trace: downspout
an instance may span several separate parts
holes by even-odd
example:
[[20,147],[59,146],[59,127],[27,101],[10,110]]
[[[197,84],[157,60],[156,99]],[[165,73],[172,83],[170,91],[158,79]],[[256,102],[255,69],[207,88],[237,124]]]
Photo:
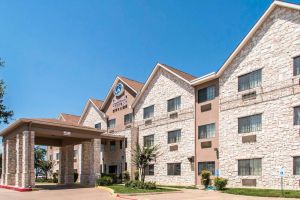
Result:
[[196,162],[197,158],[197,135],[196,120],[197,115],[196,114],[196,89],[194,86],[194,132],[195,136],[194,141],[195,154],[194,161],[194,165],[195,181],[195,185],[197,185],[197,171],[198,169],[196,168],[197,166]]

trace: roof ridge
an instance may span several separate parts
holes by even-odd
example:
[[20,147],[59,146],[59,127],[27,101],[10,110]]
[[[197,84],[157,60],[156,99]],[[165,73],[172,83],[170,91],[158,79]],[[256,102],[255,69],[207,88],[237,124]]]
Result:
[[144,83],[136,80],[134,80],[130,78],[128,78],[124,76],[118,76],[119,78],[123,78],[129,80],[129,81],[133,81],[141,84],[145,84]]
[[195,80],[197,77],[193,75],[188,73],[181,70],[168,65],[167,64],[159,63],[160,64],[164,66],[164,67],[171,68],[171,70],[174,70],[189,76],[194,78]]
[[80,115],[71,114],[67,113],[63,113],[63,112],[59,114],[64,115],[70,115],[78,117],[80,117]]
[[89,99],[92,100],[100,101],[103,102],[103,100],[98,99],[90,97]]

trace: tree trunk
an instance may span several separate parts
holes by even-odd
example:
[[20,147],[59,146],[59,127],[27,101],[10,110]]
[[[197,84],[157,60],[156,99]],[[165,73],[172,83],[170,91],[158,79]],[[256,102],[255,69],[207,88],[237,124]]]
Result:
[[142,181],[142,168],[140,166],[138,170],[139,172],[139,181]]
[[142,168],[141,180],[144,184],[145,178],[145,168]]

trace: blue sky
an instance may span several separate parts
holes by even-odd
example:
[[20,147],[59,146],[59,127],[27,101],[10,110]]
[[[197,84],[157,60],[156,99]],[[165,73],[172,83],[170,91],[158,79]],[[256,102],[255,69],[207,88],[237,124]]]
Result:
[[[272,0],[212,0],[208,1],[200,0],[146,0],[125,0],[121,1],[111,0],[90,0],[38,1],[0,0],[1,9],[0,16],[0,57],[6,61],[6,67],[0,70],[0,78],[5,80],[7,87],[7,92],[4,103],[15,112],[14,119],[22,117],[39,117],[56,118],[60,112],[70,113],[80,115],[86,102],[89,97],[104,99],[116,76],[120,75],[144,82],[157,62],[162,62],[197,76],[200,76],[218,69],[272,2]],[[0,129],[6,126],[0,124]],[[294,4],[300,1],[293,0]]]

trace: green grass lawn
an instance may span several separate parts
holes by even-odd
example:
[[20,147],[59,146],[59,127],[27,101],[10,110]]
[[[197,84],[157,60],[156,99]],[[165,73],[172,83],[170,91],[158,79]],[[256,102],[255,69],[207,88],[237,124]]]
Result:
[[138,193],[143,193],[160,192],[169,192],[178,191],[180,190],[165,188],[158,187],[157,189],[152,190],[142,189],[128,188],[123,185],[112,185],[110,186],[105,186],[112,189],[113,189],[115,193],[125,194]]
[[292,190],[284,190],[283,193],[284,194],[282,197],[282,193],[281,190],[265,189],[261,189],[243,188],[229,188],[222,191],[222,192],[230,194],[241,195],[251,196],[268,197],[277,197],[296,198],[300,198],[300,191]]
[[185,189],[199,189],[195,186],[183,186],[169,185],[159,185],[159,187],[166,187],[170,188]]

